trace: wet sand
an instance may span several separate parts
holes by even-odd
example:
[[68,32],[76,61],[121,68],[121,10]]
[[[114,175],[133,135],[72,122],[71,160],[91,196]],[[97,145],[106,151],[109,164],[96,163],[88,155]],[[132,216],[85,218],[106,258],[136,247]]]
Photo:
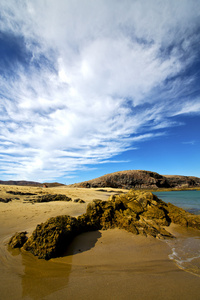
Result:
[[[148,237],[136,236],[123,230],[118,229],[85,233],[75,238],[63,257],[48,261],[40,260],[28,253],[22,253],[18,250],[8,252],[7,243],[10,237],[17,231],[27,230],[30,234],[37,224],[44,221],[50,217],[62,214],[67,214],[76,216],[85,212],[87,203],[82,204],[73,202],[25,203],[21,200],[15,200],[6,204],[0,202],[0,299],[94,299],[199,299],[200,291],[200,278],[178,268],[174,262],[167,257],[171,252],[170,247],[164,242]],[[88,202],[95,198],[107,199],[108,194],[94,190],[80,189],[66,190],[62,188],[62,192],[72,197],[83,199]],[[53,192],[61,193],[57,188]],[[172,228],[173,232],[177,229]]]

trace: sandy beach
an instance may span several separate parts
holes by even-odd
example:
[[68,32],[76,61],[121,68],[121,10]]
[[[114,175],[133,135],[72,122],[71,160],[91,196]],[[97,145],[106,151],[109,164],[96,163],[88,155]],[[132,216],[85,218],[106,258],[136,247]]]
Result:
[[[66,214],[73,216],[77,216],[85,212],[87,204],[93,199],[100,199],[105,200],[116,191],[108,189],[104,192],[93,189],[83,189],[59,187],[48,189],[48,193],[56,193],[65,194],[73,199],[82,198],[86,203],[65,202],[33,203],[25,202],[25,196],[7,203],[0,203],[0,283],[1,299],[110,299],[199,299],[200,291],[200,277],[182,270],[167,256],[171,254],[171,249],[167,243],[150,237],[136,236],[123,230],[117,229],[85,233],[76,237],[71,244],[64,256],[49,261],[41,260],[28,253],[22,253],[18,250],[8,250],[7,244],[10,237],[17,231],[26,231],[31,235],[37,224],[46,221],[49,217]],[[1,197],[5,196],[8,190],[30,191],[38,193],[47,193],[47,189],[39,188],[0,186]],[[184,234],[184,232],[177,231],[177,235]],[[175,233],[177,228],[170,229]]]

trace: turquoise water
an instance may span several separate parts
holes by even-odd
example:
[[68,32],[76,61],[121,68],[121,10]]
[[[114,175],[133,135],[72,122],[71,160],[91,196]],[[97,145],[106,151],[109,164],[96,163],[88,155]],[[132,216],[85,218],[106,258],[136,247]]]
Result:
[[157,192],[153,192],[157,197],[168,203],[169,202],[190,212],[196,214],[200,214],[200,191],[192,190],[188,191],[175,191]]
[[[200,232],[196,231],[191,233],[189,229],[184,233],[187,235],[179,235],[176,239],[168,240],[166,241],[171,249],[171,253],[168,257],[175,262],[179,268],[186,271],[191,273],[200,277]],[[153,192],[157,197],[168,203],[169,202],[175,205],[184,209],[189,212],[196,214],[200,214],[200,191],[180,191],[158,192]]]

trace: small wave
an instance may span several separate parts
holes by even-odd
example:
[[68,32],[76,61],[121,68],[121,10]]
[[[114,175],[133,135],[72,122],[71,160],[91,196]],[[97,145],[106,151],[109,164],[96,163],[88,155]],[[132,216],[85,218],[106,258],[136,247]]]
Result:
[[174,241],[169,241],[168,239],[167,243],[170,247],[173,253],[169,254],[169,259],[173,260],[179,268],[186,271],[198,276],[200,276],[200,238],[198,237],[190,237],[188,238],[179,238]]

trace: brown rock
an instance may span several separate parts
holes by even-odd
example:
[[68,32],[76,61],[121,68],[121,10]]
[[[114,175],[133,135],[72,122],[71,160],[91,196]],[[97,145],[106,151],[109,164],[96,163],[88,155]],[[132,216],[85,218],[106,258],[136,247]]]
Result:
[[102,201],[97,199],[87,205],[86,213],[76,218],[68,216],[59,216],[55,218],[51,218],[44,223],[38,225],[30,238],[26,242],[23,247],[25,250],[29,251],[40,258],[48,259],[62,254],[73,238],[77,235],[83,232],[94,230],[113,228],[117,227],[126,230],[135,234],[149,235],[161,239],[174,237],[162,226],[168,226],[171,222],[185,226],[189,226],[195,228],[200,229],[200,218],[185,211],[171,204],[166,204],[151,193],[131,190],[126,194],[115,195],[107,201]]
[[21,248],[27,240],[28,239],[26,235],[28,233],[26,232],[22,232],[20,233],[15,233],[15,235],[10,239],[8,244],[9,244],[11,248]]
[[113,188],[138,189],[142,189],[173,188],[189,188],[200,187],[200,178],[191,176],[166,175],[161,175],[155,172],[148,171],[142,170],[130,170],[126,171],[122,171],[109,174],[96,178],[92,180],[79,183],[70,186],[89,188],[94,187],[102,188],[109,187]]
[[189,227],[193,228],[200,229],[200,216],[198,215],[194,215],[188,212],[187,212],[181,208],[179,208],[174,205],[170,203],[168,203],[168,208],[167,206],[168,214],[168,215],[172,223],[178,224],[182,226]]
[[24,249],[41,258],[48,259],[59,256],[63,252],[63,248],[70,243],[73,238],[77,235],[78,227],[77,219],[73,217],[67,216],[59,216],[54,218],[51,218],[44,223],[37,226],[32,235],[23,246]]

